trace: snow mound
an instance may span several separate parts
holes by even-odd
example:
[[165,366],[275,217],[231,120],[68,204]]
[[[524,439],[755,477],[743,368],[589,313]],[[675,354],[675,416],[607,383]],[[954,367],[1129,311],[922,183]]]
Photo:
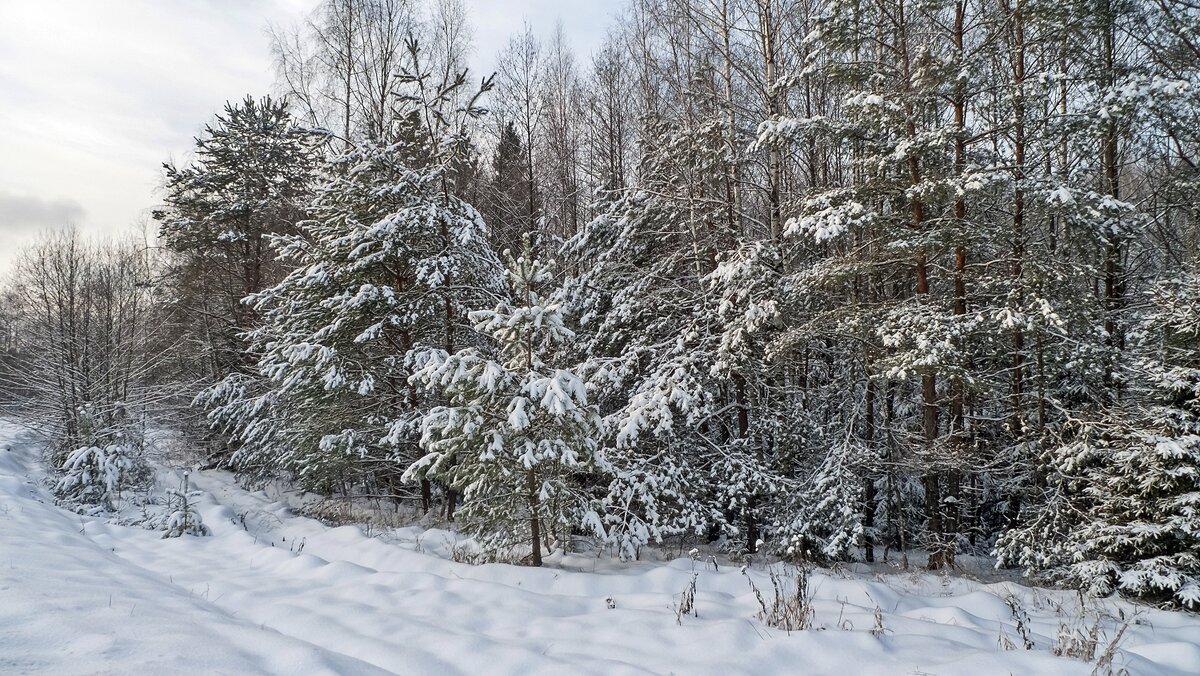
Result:
[[[713,567],[686,559],[663,563],[625,563],[557,555],[542,570],[495,564],[472,566],[451,560],[462,539],[454,533],[407,528],[370,538],[357,527],[331,528],[293,513],[264,494],[242,491],[226,472],[196,472],[191,476],[196,507],[213,535],[162,540],[159,533],[76,515],[53,505],[39,461],[39,448],[13,425],[0,422],[0,673],[68,674],[127,673],[282,674],[793,674],[1089,674],[1096,665],[1052,654],[1061,631],[1085,629],[1076,594],[918,574],[867,575],[818,571],[811,575],[813,629],[788,633],[756,620],[760,607],[746,577],[734,566]],[[1200,659],[1200,621],[1192,614],[1148,610],[1114,599],[1088,608],[1112,616],[1101,619],[1101,654],[1125,617],[1131,618],[1113,662],[1131,674],[1193,674]],[[676,606],[696,571],[695,615],[677,618]],[[761,566],[751,568],[749,578],[770,600],[771,581]],[[1018,625],[1012,605],[1028,616]]]

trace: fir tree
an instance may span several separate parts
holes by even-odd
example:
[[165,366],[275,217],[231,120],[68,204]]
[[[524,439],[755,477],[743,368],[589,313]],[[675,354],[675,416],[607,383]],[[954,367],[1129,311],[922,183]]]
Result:
[[1012,562],[1059,579],[1066,579],[1095,594],[1105,595],[1115,591],[1200,608],[1200,316],[1194,303],[1200,292],[1200,279],[1193,273],[1154,287],[1150,313],[1136,335],[1141,355],[1126,378],[1140,384],[1137,398],[1107,409],[1102,417],[1082,420],[1073,425],[1071,441],[1047,453],[1048,474],[1041,502],[1031,509],[1027,523],[1005,534],[998,547],[1003,562]]
[[521,253],[527,237],[536,237],[535,226],[530,217],[531,204],[536,204],[536,196],[532,195],[533,184],[528,171],[526,154],[520,137],[513,123],[509,122],[502,126],[498,143],[495,149],[487,188],[484,212],[492,233],[492,245],[496,251],[510,250],[516,254]]

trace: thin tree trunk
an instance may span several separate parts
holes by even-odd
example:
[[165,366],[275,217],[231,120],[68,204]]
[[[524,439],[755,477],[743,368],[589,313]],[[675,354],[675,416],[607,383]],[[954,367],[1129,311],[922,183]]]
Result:
[[529,521],[532,547],[531,564],[538,567],[542,566],[541,533],[541,527],[539,513],[539,498],[537,490],[537,479],[534,470],[530,469],[526,475],[526,485],[530,514]]

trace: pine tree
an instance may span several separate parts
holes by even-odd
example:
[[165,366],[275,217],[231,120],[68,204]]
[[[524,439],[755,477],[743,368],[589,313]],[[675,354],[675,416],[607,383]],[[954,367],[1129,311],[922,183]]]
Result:
[[412,167],[411,149],[405,143],[389,146],[364,145],[337,162],[312,211],[318,219],[304,223],[304,234],[280,240],[282,254],[297,267],[281,283],[252,297],[253,306],[261,315],[262,326],[251,333],[253,344],[263,351],[257,370],[272,383],[266,392],[249,400],[221,399],[241,387],[237,378],[210,393],[210,400],[236,404],[233,409],[217,409],[217,417],[252,415],[257,422],[237,422],[248,448],[238,461],[281,466],[298,472],[308,485],[329,489],[357,481],[364,461],[385,462],[398,470],[411,461],[415,448],[418,395],[407,385],[409,353],[424,346],[458,346],[458,326],[469,308],[487,300],[495,292],[498,263],[485,242],[484,224],[475,210],[455,197],[442,195],[442,166]]
[[174,298],[173,306],[189,348],[185,363],[204,365],[198,376],[211,383],[229,371],[249,366],[239,334],[254,325],[253,310],[240,300],[276,282],[283,272],[275,262],[276,253],[269,240],[274,235],[293,233],[311,197],[325,135],[299,126],[284,103],[265,96],[260,101],[247,96],[243,101],[226,103],[224,110],[195,140],[194,159],[184,167],[165,163],[164,206],[154,211],[162,245],[174,255],[168,275]]
[[406,472],[407,478],[434,476],[461,493],[464,501],[460,514],[466,528],[481,538],[492,552],[506,552],[515,547],[531,547],[530,564],[542,566],[544,549],[564,548],[577,530],[604,537],[599,517],[592,510],[584,477],[594,470],[601,421],[595,407],[588,404],[585,383],[571,370],[552,366],[558,345],[573,338],[556,303],[548,300],[543,289],[551,280],[550,266],[521,257],[511,261],[508,274],[512,297],[490,310],[470,313],[475,329],[499,345],[499,359],[492,358],[475,347],[452,354],[436,349],[416,356],[416,371],[410,378],[448,402],[429,411],[421,423],[421,446],[427,453]]
[[[234,432],[244,444],[235,459],[245,468],[265,473],[283,469],[296,473],[307,486],[329,493],[338,488],[347,493],[361,482],[380,483],[397,496],[400,472],[417,457],[417,426],[426,403],[408,382],[412,353],[433,346],[455,351],[472,337],[462,329],[469,310],[491,302],[501,291],[501,266],[488,246],[486,226],[476,210],[453,193],[456,159],[467,143],[463,120],[482,114],[471,98],[461,110],[456,92],[466,86],[466,73],[456,74],[451,82],[432,82],[416,42],[409,44],[408,99],[413,106],[389,143],[364,142],[326,167],[327,182],[310,208],[313,219],[301,224],[301,233],[274,238],[283,259],[295,268],[278,284],[246,299],[262,321],[248,336],[259,363],[252,378],[234,374],[202,395],[213,422]],[[421,493],[426,510],[430,506],[430,486]]]

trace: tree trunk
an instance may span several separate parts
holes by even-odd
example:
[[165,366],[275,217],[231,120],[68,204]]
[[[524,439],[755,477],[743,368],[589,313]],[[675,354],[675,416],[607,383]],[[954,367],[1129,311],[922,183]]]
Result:
[[526,475],[526,484],[530,514],[529,520],[532,548],[531,565],[538,567],[542,566],[541,533],[541,527],[539,513],[539,498],[537,490],[537,478],[534,470],[530,469]]

